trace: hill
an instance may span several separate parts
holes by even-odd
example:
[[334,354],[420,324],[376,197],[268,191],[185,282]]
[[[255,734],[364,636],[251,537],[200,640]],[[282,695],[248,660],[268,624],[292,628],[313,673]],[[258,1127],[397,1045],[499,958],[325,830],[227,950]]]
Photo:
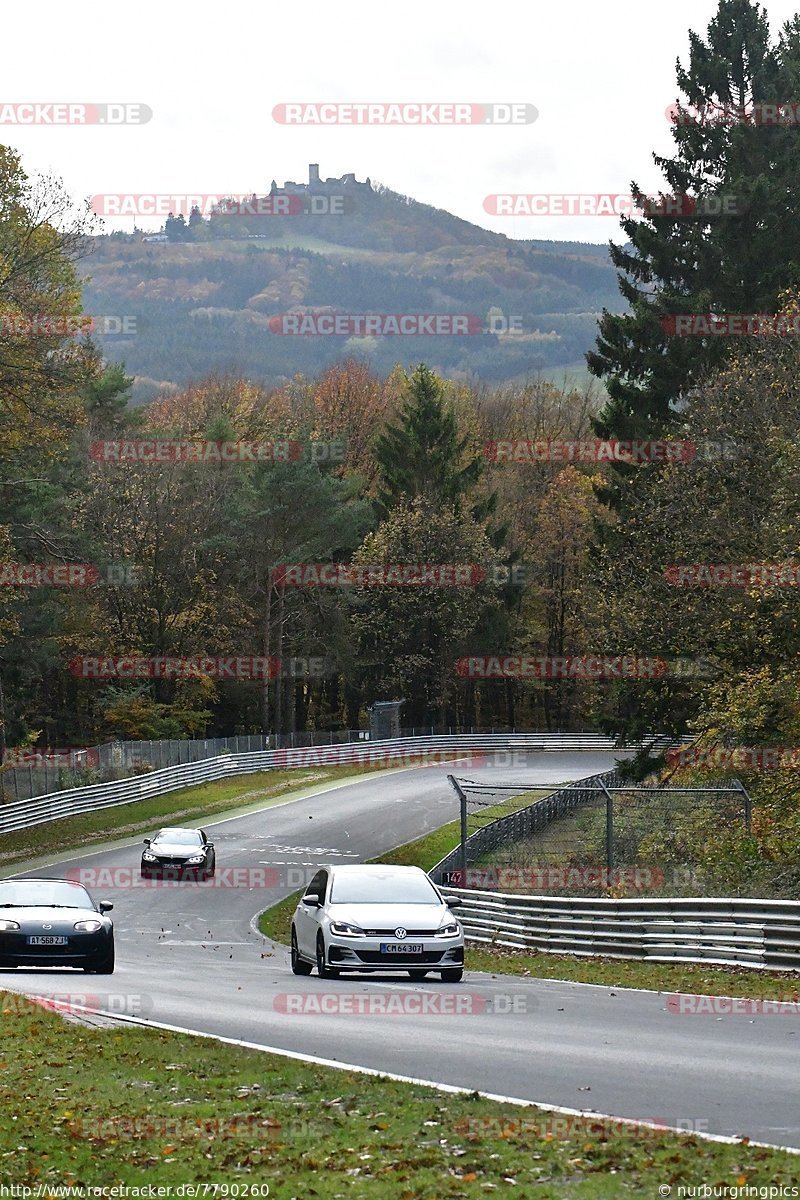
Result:
[[[93,238],[93,253],[85,263],[85,310],[95,315],[126,316],[135,335],[97,334],[105,352],[137,377],[137,399],[146,400],[163,387],[179,386],[214,372],[234,372],[268,384],[279,384],[298,373],[312,376],[343,355],[364,355],[378,373],[424,360],[445,376],[501,383],[540,372],[557,376],[580,367],[583,354],[594,342],[597,316],[603,307],[619,309],[620,300],[606,246],[538,241],[516,241],[352,176],[321,182],[313,169],[309,184],[273,185],[261,207],[292,203],[292,215],[258,215],[256,198],[209,212],[168,218],[164,228],[169,241],[143,242],[141,232]],[[445,336],[394,336],[384,327],[364,331],[354,319],[333,336],[316,331],[309,337],[282,331],[281,317],[321,311],[330,314],[456,314],[469,319],[469,332]]]

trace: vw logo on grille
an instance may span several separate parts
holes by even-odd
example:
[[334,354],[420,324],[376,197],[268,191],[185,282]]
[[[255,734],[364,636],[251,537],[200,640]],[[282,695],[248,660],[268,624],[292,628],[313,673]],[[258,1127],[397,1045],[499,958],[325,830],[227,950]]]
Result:
[[395,935],[399,940],[406,939],[407,932],[405,928],[400,927],[395,929]]

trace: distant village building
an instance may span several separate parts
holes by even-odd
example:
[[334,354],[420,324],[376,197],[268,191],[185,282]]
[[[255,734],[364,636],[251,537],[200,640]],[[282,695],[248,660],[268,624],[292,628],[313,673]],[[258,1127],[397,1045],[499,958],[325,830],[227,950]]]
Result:
[[142,242],[167,243],[169,242],[169,237],[163,233],[145,236],[142,238]]

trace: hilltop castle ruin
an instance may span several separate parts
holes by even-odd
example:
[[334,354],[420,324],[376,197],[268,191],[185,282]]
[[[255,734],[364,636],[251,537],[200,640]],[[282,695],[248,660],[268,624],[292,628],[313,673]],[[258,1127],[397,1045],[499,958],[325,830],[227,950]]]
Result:
[[319,164],[311,163],[309,167],[309,176],[308,183],[297,183],[293,181],[285,181],[283,187],[279,187],[273,178],[271,185],[270,195],[291,193],[308,194],[312,192],[323,193],[345,189],[371,189],[371,181],[368,176],[364,183],[357,181],[354,173],[348,173],[339,178],[329,178],[322,181],[319,171]]

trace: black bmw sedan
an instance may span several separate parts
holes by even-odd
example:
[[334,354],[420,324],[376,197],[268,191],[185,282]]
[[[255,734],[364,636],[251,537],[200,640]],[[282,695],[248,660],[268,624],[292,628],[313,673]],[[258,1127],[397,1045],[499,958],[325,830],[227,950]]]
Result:
[[107,902],[96,903],[82,885],[61,879],[25,878],[0,881],[0,970],[19,967],[76,967],[92,973],[113,974],[115,957],[113,923],[106,913],[114,907]]
[[165,879],[209,878],[215,874],[215,850],[204,830],[191,828],[167,828],[160,831],[155,838],[144,840],[145,847],[141,860],[141,873],[143,877],[158,875]]

